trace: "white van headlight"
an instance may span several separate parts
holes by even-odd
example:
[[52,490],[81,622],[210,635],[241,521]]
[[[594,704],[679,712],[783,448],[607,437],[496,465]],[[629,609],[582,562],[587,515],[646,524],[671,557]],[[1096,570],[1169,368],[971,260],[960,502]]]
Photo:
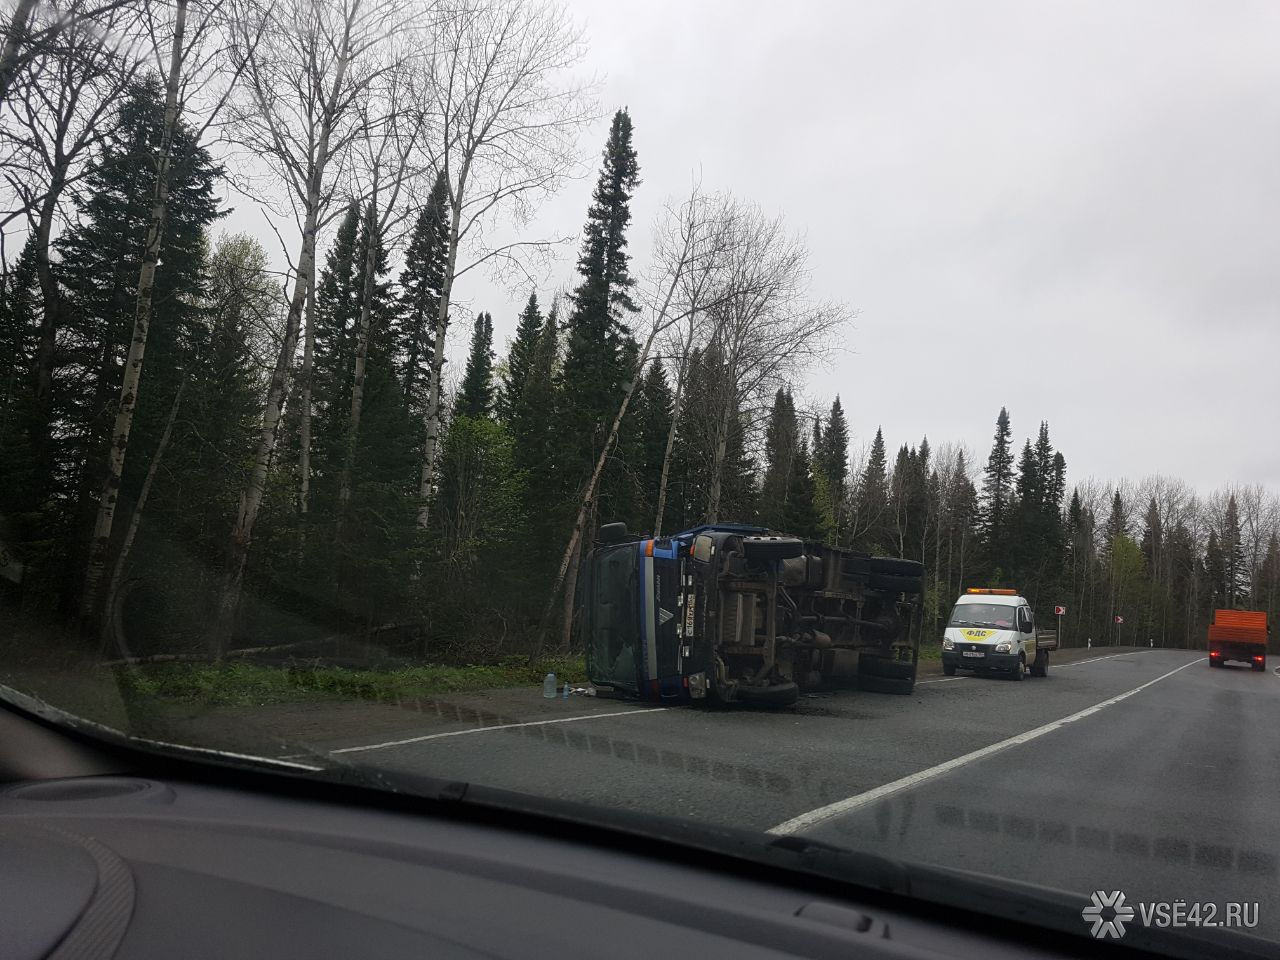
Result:
[[945,636],[942,640],[942,650],[954,650],[954,639]]
[[1007,641],[1001,641],[996,644],[994,648],[997,653],[1007,653],[1011,652],[1012,646],[1011,642],[1006,640]]

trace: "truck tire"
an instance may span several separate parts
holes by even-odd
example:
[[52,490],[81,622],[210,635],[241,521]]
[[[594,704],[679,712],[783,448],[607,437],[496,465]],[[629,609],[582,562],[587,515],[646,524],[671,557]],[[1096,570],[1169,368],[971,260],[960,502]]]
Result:
[[1049,651],[1045,650],[1037,650],[1035,658],[1031,666],[1031,676],[1039,678],[1046,677],[1049,671]]
[[889,557],[872,557],[869,564],[870,572],[874,575],[905,577],[918,580],[924,578],[924,565],[916,561]]
[[869,587],[875,590],[880,590],[895,595],[902,593],[909,594],[923,594],[923,579],[918,577],[880,574],[873,572],[869,579]]
[[905,661],[894,660],[863,652],[859,657],[858,668],[859,676],[874,676],[892,679],[902,679],[915,678],[915,664]]
[[955,676],[957,672],[957,667],[949,664],[944,664],[943,669],[944,675],[949,676],[947,677]]
[[1265,656],[1262,662],[1252,661],[1251,664],[1252,669],[1256,671],[1265,671]]
[[799,693],[798,686],[794,681],[765,687],[755,687],[740,685],[736,688],[736,701],[754,707],[777,708],[794,705],[798,701]]
[[1221,667],[1222,663],[1220,659],[1216,659],[1210,656],[1209,661],[1210,667],[1214,668]]
[[869,692],[899,695],[909,695],[913,693],[915,681],[913,677],[907,678],[894,678],[875,675],[871,676],[858,676],[858,689]]

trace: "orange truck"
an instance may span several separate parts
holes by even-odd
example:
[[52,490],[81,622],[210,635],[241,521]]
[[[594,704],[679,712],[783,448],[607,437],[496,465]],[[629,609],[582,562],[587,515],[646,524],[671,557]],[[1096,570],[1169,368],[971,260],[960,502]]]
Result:
[[1213,623],[1208,627],[1209,662],[1211,667],[1220,667],[1228,660],[1244,661],[1250,663],[1253,670],[1264,671],[1268,637],[1266,613],[1260,611],[1220,610],[1215,610]]

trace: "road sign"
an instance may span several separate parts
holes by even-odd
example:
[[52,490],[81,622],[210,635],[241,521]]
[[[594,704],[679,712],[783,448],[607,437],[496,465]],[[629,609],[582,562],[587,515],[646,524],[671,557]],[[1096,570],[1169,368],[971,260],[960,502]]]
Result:
[[1115,624],[1123,624],[1125,621],[1123,616],[1117,615],[1115,617]]
[[1055,616],[1063,616],[1067,613],[1067,608],[1061,605],[1057,605],[1054,609]]

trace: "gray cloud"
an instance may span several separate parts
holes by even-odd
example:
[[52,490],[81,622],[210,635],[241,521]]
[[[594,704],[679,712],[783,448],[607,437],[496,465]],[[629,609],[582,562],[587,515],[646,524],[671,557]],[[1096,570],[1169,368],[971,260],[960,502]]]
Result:
[[[631,107],[644,180],[634,205],[633,252],[644,262],[650,223],[666,195],[681,193],[697,170],[708,187],[729,189],[785,213],[811,244],[815,296],[843,299],[860,311],[843,351],[810,376],[804,392],[818,400],[842,393],[859,443],[883,424],[888,442],[963,440],[985,456],[998,406],[1009,405],[1018,442],[1046,418],[1076,477],[1176,473],[1202,489],[1226,482],[1280,483],[1275,363],[1280,343],[1280,57],[1280,7],[1266,3],[865,3],[628,3],[576,0],[569,9],[587,23],[591,50],[586,67],[602,74],[601,108]],[[535,227],[546,233],[579,231],[592,185],[575,182],[544,208]],[[476,280],[463,290],[471,303],[492,310],[504,339],[526,294]],[[571,282],[573,251],[568,249],[544,289]],[[583,140],[593,155],[604,140],[607,116]]]

